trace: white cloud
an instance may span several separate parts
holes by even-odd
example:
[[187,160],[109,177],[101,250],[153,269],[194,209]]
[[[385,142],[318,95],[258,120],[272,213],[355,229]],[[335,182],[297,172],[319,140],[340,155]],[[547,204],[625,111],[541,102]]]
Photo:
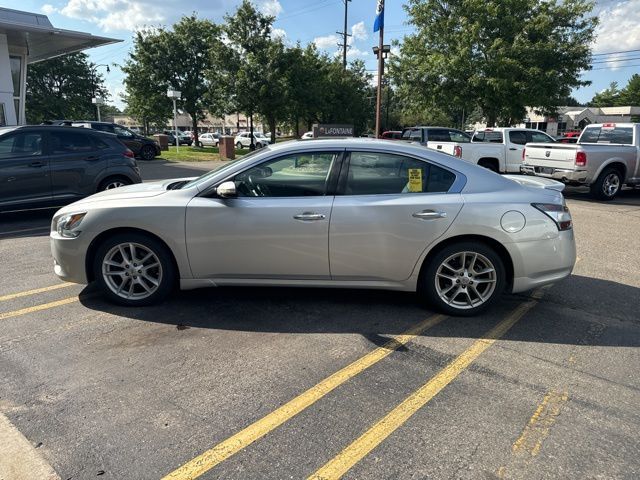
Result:
[[280,0],[262,0],[258,6],[261,12],[267,15],[276,17],[282,12],[283,8],[279,1]]
[[330,49],[337,48],[337,44],[341,42],[341,38],[335,34],[330,35],[318,37],[314,38],[313,42],[317,47],[317,48],[326,50]]
[[53,13],[57,12],[57,10],[53,5],[49,4],[44,4],[41,8],[41,10],[44,14],[49,15]]
[[351,27],[351,33],[353,40],[367,40],[368,38],[368,34],[364,21],[361,21]]
[[[626,2],[619,2],[613,5],[605,7],[598,12],[600,23],[596,30],[596,39],[593,46],[593,53],[604,53],[614,51],[622,51],[636,49],[640,49],[640,30],[638,26],[640,23],[640,0],[631,0]],[[601,66],[611,67],[612,70],[618,69],[621,65],[630,64],[629,62],[624,63],[618,60],[624,56],[618,55],[604,57],[600,56],[597,60],[612,60],[604,64],[595,64],[594,68]]]
[[283,42],[287,40],[287,34],[285,30],[283,29],[277,28],[273,28],[271,34],[272,38],[282,40]]
[[369,55],[368,51],[361,50],[357,48],[352,46],[352,47],[348,49],[347,53],[347,57],[350,58],[358,58],[365,57]]

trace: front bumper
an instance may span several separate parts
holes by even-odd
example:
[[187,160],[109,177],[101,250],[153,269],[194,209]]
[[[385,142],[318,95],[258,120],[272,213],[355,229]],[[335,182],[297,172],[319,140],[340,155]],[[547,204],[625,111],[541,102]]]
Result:
[[86,272],[85,256],[88,247],[83,240],[82,234],[76,238],[66,238],[59,236],[54,230],[50,234],[50,242],[51,252],[54,259],[54,272],[62,281],[84,284],[88,283]]
[[565,231],[561,231],[557,237],[517,243],[503,244],[509,252],[514,264],[514,276],[512,293],[517,293],[532,289],[556,282],[570,275],[574,267],[576,259],[576,249],[573,229]]
[[580,170],[565,168],[560,168],[541,166],[537,166],[526,164],[522,164],[520,167],[520,174],[537,176],[549,178],[568,184],[586,184],[590,182],[586,170]]

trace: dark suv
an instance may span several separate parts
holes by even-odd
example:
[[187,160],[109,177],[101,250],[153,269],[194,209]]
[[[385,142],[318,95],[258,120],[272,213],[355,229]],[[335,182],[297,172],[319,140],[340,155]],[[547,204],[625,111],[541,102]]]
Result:
[[87,129],[41,125],[42,126],[0,127],[0,211],[5,211],[63,205],[103,190],[141,182],[140,173],[132,152],[114,135]]
[[133,152],[135,156],[145,160],[152,160],[161,154],[160,146],[153,140],[136,133],[123,126],[114,123],[91,121],[59,120],[46,122],[53,125],[63,125],[77,127],[83,127],[114,134]]

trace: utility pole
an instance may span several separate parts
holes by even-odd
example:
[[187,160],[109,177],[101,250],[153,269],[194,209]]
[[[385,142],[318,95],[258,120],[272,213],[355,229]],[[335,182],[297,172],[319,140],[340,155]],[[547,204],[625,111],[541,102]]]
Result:
[[375,138],[381,138],[381,116],[382,86],[384,71],[384,60],[390,52],[390,45],[384,45],[384,0],[377,0],[376,13],[376,19],[374,23],[374,32],[379,31],[379,43],[377,47],[373,47],[373,53],[377,56],[378,64],[377,93],[376,106]]
[[344,27],[343,32],[335,32],[339,35],[343,35],[343,43],[338,43],[338,47],[342,47],[343,51],[343,68],[346,69],[347,63],[347,51],[349,47],[348,42],[348,37],[352,36],[348,32],[348,3],[353,0],[343,0],[345,6],[344,13]]

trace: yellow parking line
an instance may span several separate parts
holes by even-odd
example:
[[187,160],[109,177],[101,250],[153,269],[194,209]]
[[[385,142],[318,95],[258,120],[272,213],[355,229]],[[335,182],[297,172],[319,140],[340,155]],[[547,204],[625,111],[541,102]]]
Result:
[[567,391],[550,391],[545,396],[534,413],[520,436],[512,446],[512,450],[514,454],[520,451],[524,451],[532,456],[536,456],[539,452],[543,441],[549,434],[551,428],[560,414],[563,406],[569,399]]
[[308,480],[322,480],[339,479],[357,463],[375,448],[451,382],[486,350],[509,330],[528,311],[536,304],[537,300],[533,299],[519,306],[506,318],[475,342],[422,387],[417,390],[336,456],[308,478]]
[[6,319],[41,311],[60,306],[72,303],[79,301],[79,296],[74,296],[61,300],[43,304],[38,305],[4,313],[0,313],[0,320],[4,320]]
[[389,355],[394,351],[403,346],[428,329],[436,325],[447,317],[441,315],[435,315],[423,321],[402,334],[398,335],[381,347],[377,348],[344,368],[328,377],[264,417],[190,461],[164,477],[164,480],[193,479],[198,477],[275,429],[288,420],[304,410],[341,385]]
[[0,302],[7,301],[22,297],[50,291],[56,290],[69,287],[76,284],[72,283],[68,283],[64,282],[66,283],[56,284],[48,287],[44,287],[26,291],[0,296]]

